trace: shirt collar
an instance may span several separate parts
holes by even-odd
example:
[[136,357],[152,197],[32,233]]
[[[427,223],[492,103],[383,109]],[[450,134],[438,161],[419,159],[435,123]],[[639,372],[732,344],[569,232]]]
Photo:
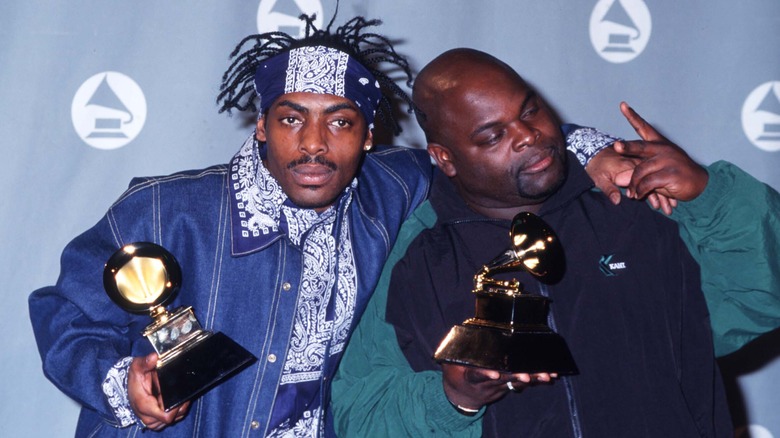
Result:
[[263,164],[263,159],[266,155],[265,145],[257,142],[253,134],[246,140],[237,154],[231,160],[229,172],[229,190],[231,201],[231,235],[233,255],[245,255],[262,249],[286,235],[293,245],[300,245],[302,235],[313,226],[334,222],[337,215],[337,206],[351,199],[352,193],[357,185],[357,179],[353,179],[340,196],[336,204],[319,214],[312,209],[301,208],[295,205],[286,195],[279,184]]

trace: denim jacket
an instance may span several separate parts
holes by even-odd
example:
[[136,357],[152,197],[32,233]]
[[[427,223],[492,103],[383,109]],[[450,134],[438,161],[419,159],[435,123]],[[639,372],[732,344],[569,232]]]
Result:
[[[76,436],[135,436],[140,427],[118,428],[100,385],[110,368],[123,357],[148,355],[153,349],[141,332],[151,321],[147,314],[132,314],[116,306],[103,290],[102,275],[105,262],[120,246],[137,241],[151,241],[168,249],[182,266],[182,288],[166,309],[191,305],[204,329],[222,332],[256,355],[258,361],[193,402],[186,419],[161,431],[161,436],[263,436],[275,425],[269,425],[291,332],[302,268],[302,252],[285,238],[277,239],[252,252],[233,253],[231,217],[235,202],[229,195],[229,166],[219,165],[201,170],[187,171],[163,177],[137,178],[95,226],[72,241],[62,253],[61,272],[57,284],[34,292],[30,298],[30,314],[46,376],[63,391],[82,405]],[[431,166],[425,151],[382,146],[366,156],[358,175],[351,203],[339,206],[339,218],[347,214],[355,257],[358,293],[352,325],[357,324],[403,221],[425,198],[429,189]],[[324,364],[320,390],[322,407],[326,407],[330,392],[330,382],[341,354],[329,356]],[[331,430],[329,424],[319,430]]]

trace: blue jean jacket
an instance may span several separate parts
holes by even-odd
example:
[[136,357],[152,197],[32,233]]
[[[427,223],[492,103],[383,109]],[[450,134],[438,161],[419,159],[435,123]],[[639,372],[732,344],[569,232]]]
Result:
[[[138,426],[119,429],[100,385],[111,367],[124,357],[146,355],[154,350],[141,332],[151,321],[149,315],[127,313],[111,301],[103,289],[102,273],[105,262],[120,246],[141,240],[160,244],[174,254],[182,268],[182,287],[176,298],[165,307],[192,306],[204,329],[223,332],[255,355],[260,360],[194,402],[185,420],[162,431],[160,436],[262,436],[275,425],[268,425],[289,343],[302,267],[302,252],[283,237],[256,251],[242,255],[232,254],[231,216],[232,200],[229,195],[229,167],[223,165],[161,177],[136,179],[95,226],[72,241],[62,253],[61,272],[57,285],[43,288],[30,295],[30,314],[45,374],[55,385],[82,405],[76,436],[130,436],[138,433]],[[358,279],[358,295],[352,326],[358,323],[403,220],[427,197],[431,168],[428,156],[424,151],[382,146],[364,158],[352,201],[337,214],[348,216]],[[331,380],[341,354],[326,358],[321,383],[321,406],[327,406]]]

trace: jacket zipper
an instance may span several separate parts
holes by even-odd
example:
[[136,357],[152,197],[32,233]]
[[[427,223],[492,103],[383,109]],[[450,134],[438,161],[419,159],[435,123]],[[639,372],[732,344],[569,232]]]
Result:
[[[563,376],[562,379],[566,392],[573,435],[574,438],[582,438],[582,430],[581,426],[574,394],[574,390],[573,385],[569,376]],[[558,332],[552,310],[548,311],[548,325],[553,331]],[[545,284],[539,282],[540,293],[549,299],[549,293]]]

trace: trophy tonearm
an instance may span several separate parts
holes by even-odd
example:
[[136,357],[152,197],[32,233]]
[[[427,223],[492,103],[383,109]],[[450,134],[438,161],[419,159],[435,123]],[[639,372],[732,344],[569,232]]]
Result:
[[541,295],[526,293],[521,282],[515,279],[501,280],[491,277],[500,272],[525,270],[544,283],[555,283],[561,278],[565,269],[563,250],[556,235],[543,220],[530,213],[522,212],[513,219],[510,234],[511,246],[486,265],[475,275],[473,292],[476,296],[475,316],[454,327],[440,344],[434,355],[436,361],[445,362],[509,372],[576,374],[578,370],[563,338],[548,327],[547,321],[550,299]]

